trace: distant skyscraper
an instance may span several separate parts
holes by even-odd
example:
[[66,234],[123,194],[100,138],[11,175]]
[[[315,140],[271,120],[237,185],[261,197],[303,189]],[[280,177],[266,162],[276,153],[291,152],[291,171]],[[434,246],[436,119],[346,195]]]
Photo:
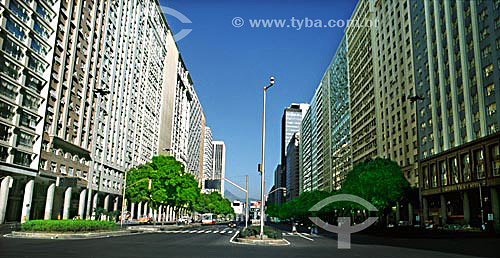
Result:
[[225,145],[223,141],[213,141],[213,149],[214,153],[213,166],[213,179],[217,180],[221,180],[220,185],[220,192],[223,197],[224,195],[224,181],[222,181],[222,178],[225,178],[225,167],[226,149]]
[[285,108],[282,118],[281,133],[281,158],[282,166],[286,161],[286,152],[287,146],[290,141],[295,133],[300,131],[300,125],[303,118],[309,107],[309,104],[302,103],[298,104],[293,102],[290,106]]
[[[286,187],[287,175],[291,173],[286,171],[287,167],[287,157],[287,147],[293,137],[294,134],[300,131],[300,125],[303,118],[309,107],[309,104],[302,103],[298,104],[293,102],[290,106],[285,108],[282,118],[281,133],[281,162],[280,167],[282,170],[279,174],[280,178],[275,178],[275,188]],[[284,202],[282,193],[276,196],[277,202],[282,203]]]
[[299,196],[299,153],[300,137],[300,133],[298,132],[293,135],[287,147],[286,166],[285,187],[286,185],[286,200],[288,201],[293,199]]

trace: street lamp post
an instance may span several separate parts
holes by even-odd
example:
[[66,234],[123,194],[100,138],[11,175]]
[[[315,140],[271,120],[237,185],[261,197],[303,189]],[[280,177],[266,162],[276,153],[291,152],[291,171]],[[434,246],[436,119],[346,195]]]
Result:
[[264,87],[263,102],[263,108],[262,131],[262,158],[260,167],[261,175],[261,199],[260,222],[260,238],[263,239],[264,233],[263,235],[264,229],[264,219],[265,211],[264,213],[265,205],[265,171],[264,167],[265,153],[265,138],[266,116],[266,94],[267,90],[273,86],[275,81],[275,80],[274,76],[270,76],[270,83],[269,85]]

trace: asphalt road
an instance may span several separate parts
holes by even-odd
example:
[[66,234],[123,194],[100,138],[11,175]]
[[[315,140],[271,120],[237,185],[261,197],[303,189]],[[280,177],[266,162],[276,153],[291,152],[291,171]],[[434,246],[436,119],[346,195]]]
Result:
[[0,257],[5,258],[59,257],[64,258],[70,257],[74,258],[83,257],[87,258],[100,257],[110,258],[117,257],[208,257],[246,257],[251,258],[274,257],[388,257],[398,258],[427,257],[476,257],[441,252],[373,244],[352,244],[352,248],[348,250],[338,250],[336,240],[328,237],[307,237],[308,239],[297,236],[284,236],[290,242],[290,246],[252,246],[230,243],[230,239],[237,232],[222,225],[193,228],[183,230],[173,230],[165,232],[87,240],[38,240],[16,239],[0,237]]

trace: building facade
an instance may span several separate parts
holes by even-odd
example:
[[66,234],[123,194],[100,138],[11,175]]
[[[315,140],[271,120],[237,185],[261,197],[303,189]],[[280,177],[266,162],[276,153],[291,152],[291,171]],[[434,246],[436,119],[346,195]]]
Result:
[[417,103],[418,139],[420,147],[419,154],[420,161],[419,168],[424,220],[431,220],[438,224],[455,223],[467,224],[478,226],[487,222],[499,228],[499,210],[498,193],[500,180],[498,171],[499,115],[496,111],[500,98],[498,91],[500,78],[500,1],[424,1],[411,2],[412,26],[415,69],[415,79],[417,94],[420,98]]
[[[1,47],[0,64],[0,104],[1,108],[0,121],[0,178],[2,185],[0,192],[0,224],[6,220],[13,221],[20,221],[24,216],[26,220],[30,218],[30,210],[36,210],[37,215],[43,217],[43,212],[40,200],[34,200],[30,195],[34,188],[41,156],[42,137],[44,130],[44,122],[47,105],[49,90],[51,86],[52,56],[54,55],[59,12],[61,1],[23,1],[9,0],[0,2],[0,43]],[[28,198],[24,198],[23,192],[27,192]]]
[[205,190],[205,180],[209,180],[213,179],[213,161],[214,155],[213,157],[214,151],[213,138],[211,128],[207,126],[206,128],[205,126],[204,139],[204,143],[203,164],[203,169],[202,186],[201,190]]
[[300,135],[301,139],[299,147],[299,192],[318,190],[331,191],[339,189],[342,181],[346,174],[351,168],[351,157],[349,113],[349,90],[346,51],[346,42],[344,38],[340,44],[318,87],[312,100],[311,104],[302,121],[300,131]]
[[[381,152],[380,134],[380,127],[379,123],[381,114],[380,106],[376,105],[379,101],[380,94],[375,94],[373,47],[372,43],[373,31],[372,27],[368,26],[348,26],[345,33],[347,48],[348,70],[350,109],[351,144],[352,162],[354,165],[365,160],[378,156]],[[374,20],[374,0],[360,0],[357,5],[351,17],[351,20],[357,20],[361,24],[367,24]]]
[[121,202],[125,172],[132,167],[145,163],[157,154],[172,154],[185,164],[186,170],[197,176],[202,173],[205,118],[190,76],[181,57],[158,1],[154,0],[138,1],[74,1],[36,0],[30,1],[6,0],[0,2],[1,81],[0,102],[2,109],[0,120],[0,221],[25,221],[31,219],[45,219],[92,218],[94,208],[99,207],[109,210],[117,210]]

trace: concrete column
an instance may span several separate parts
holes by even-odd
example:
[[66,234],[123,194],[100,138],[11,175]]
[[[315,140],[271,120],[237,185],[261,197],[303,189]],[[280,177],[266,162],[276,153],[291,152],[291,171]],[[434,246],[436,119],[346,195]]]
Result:
[[171,221],[171,210],[170,206],[167,206],[166,209],[167,217],[167,221]]
[[144,209],[143,213],[147,216],[149,216],[148,211],[148,206],[147,201],[144,205]]
[[26,183],[25,188],[23,202],[21,214],[21,223],[23,223],[29,220],[30,212],[32,204],[33,191],[34,185],[34,180],[30,180]]
[[446,224],[447,220],[447,209],[445,196],[443,194],[441,195],[440,196],[440,208],[441,224],[444,225]]
[[139,219],[139,218],[142,214],[142,202],[139,202],[138,204],[137,219]]
[[68,187],[65,192],[64,202],[63,211],[63,219],[69,219],[70,206],[71,202],[72,187]]
[[395,221],[396,225],[401,221],[400,203],[398,202],[396,202],[396,223]]
[[470,205],[469,196],[467,192],[463,192],[463,205],[464,219],[464,223],[466,224],[470,224]]
[[158,209],[158,217],[159,221],[162,221],[163,215],[162,217],[162,213],[163,207],[160,205]]
[[93,220],[94,220],[98,219],[96,217],[95,208],[97,208],[98,202],[98,193],[95,193],[93,199],[91,211],[92,216]]
[[9,193],[9,188],[12,178],[13,177],[7,176],[6,177],[2,179],[0,186],[0,224],[3,224],[5,220],[5,216],[7,208],[7,205]]
[[118,209],[118,207],[119,197],[115,197],[114,203],[113,206],[113,211],[117,211]]
[[148,215],[149,217],[153,217],[154,219],[154,215],[153,210],[150,206],[149,209]]
[[414,221],[414,210],[413,206],[411,202],[409,202],[408,205],[408,221],[410,225],[413,225]]
[[110,195],[106,195],[106,196],[104,200],[104,207],[103,205],[104,210],[105,210],[107,211],[109,207],[109,201]]
[[494,228],[497,233],[499,233],[500,231],[500,205],[498,192],[496,188],[492,187],[491,189],[490,187],[491,197],[492,208],[494,219]]
[[55,191],[55,183],[51,183],[53,184],[50,184],[47,190],[46,201],[44,216],[44,220],[50,220],[52,217],[53,204]]
[[130,215],[130,219],[132,220],[134,219],[135,203],[132,202],[131,205]]
[[424,222],[429,220],[429,216],[428,201],[426,197],[422,197],[423,201],[423,224]]
[[86,194],[87,190],[85,189],[81,191],[79,199],[79,205],[78,214],[81,220],[82,219],[84,218],[85,207],[86,199]]

